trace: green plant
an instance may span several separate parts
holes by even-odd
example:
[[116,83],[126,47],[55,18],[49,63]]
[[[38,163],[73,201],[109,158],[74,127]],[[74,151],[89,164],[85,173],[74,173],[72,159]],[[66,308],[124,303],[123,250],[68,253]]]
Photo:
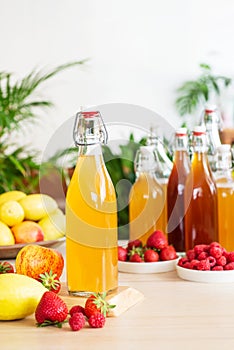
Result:
[[183,83],[177,90],[178,97],[175,102],[178,113],[182,116],[196,112],[199,106],[201,106],[208,102],[212,95],[216,98],[221,95],[222,91],[226,88],[232,83],[232,79],[228,77],[224,76],[218,75],[213,74],[211,67],[207,64],[199,64],[202,71],[198,78],[195,80],[190,80]]
[[21,132],[22,128],[28,123],[35,122],[39,117],[37,111],[40,109],[53,107],[53,103],[47,99],[41,99],[34,95],[41,85],[59,73],[69,68],[82,64],[87,60],[81,60],[64,64],[46,72],[37,69],[32,71],[21,80],[15,80],[14,74],[7,72],[0,72],[0,180],[0,193],[15,189],[21,190],[27,193],[35,191],[38,186],[39,180],[39,168],[40,174],[44,174],[51,166],[50,162],[39,164],[36,160],[38,153],[30,150],[25,146],[19,146],[11,141],[9,141],[12,133]]

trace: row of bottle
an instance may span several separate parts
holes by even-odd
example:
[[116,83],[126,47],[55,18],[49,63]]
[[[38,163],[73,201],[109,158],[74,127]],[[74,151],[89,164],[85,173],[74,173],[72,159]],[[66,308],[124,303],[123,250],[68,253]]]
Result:
[[[234,238],[232,233],[234,226],[232,218],[232,207],[234,203],[234,182],[232,176],[232,161],[230,145],[217,145],[215,150],[208,160],[207,130],[203,126],[199,126],[194,129],[192,136],[193,155],[190,163],[188,148],[188,136],[185,128],[180,128],[175,135],[175,147],[173,164],[167,183],[163,177],[155,176],[159,161],[158,156],[154,146],[141,147],[136,158],[136,167],[137,179],[131,190],[129,203],[130,235],[131,240],[141,237],[146,242],[148,235],[157,229],[167,232],[169,243],[173,244],[177,251],[184,251],[190,249],[196,244],[203,243],[207,244],[213,241],[219,241],[228,250],[234,250]],[[213,173],[210,166],[210,161],[213,166]]]

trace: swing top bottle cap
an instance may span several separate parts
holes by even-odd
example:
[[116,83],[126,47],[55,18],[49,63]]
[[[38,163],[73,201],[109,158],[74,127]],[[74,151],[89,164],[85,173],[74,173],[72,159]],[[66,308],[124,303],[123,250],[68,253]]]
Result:
[[183,128],[185,127],[181,128],[183,127],[179,128],[176,130],[176,136],[186,136],[187,134],[187,128]]
[[201,126],[195,126],[193,130],[193,135],[196,136],[204,135],[206,133],[206,129],[204,125],[199,125]]

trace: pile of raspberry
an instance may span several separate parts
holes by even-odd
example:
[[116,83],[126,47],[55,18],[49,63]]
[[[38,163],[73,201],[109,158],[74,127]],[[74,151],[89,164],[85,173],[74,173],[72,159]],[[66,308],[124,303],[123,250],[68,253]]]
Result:
[[213,242],[209,245],[203,244],[195,245],[193,249],[187,251],[186,256],[179,259],[178,264],[179,266],[184,268],[196,270],[213,271],[234,270],[234,251],[229,252],[224,248],[217,242]]

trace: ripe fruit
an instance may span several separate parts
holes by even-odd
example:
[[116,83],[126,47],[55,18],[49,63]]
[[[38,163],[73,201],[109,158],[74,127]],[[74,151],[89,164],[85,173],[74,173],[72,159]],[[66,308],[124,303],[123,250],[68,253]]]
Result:
[[66,223],[66,219],[64,214],[56,213],[55,214],[51,214],[45,217],[38,222],[44,234],[44,240],[55,240],[64,236],[65,235]]
[[33,245],[27,245],[21,249],[18,253],[16,257],[15,265],[17,273],[27,275],[31,277],[36,279],[40,278],[40,273],[50,272],[50,270],[60,278],[63,270],[64,265],[64,261],[63,257],[61,253],[54,249],[32,244]]
[[162,249],[160,253],[160,260],[165,261],[172,260],[177,258],[177,255],[175,249],[171,244],[170,246],[168,246]]
[[67,306],[63,300],[56,294],[50,291],[46,291],[41,298],[41,299],[38,304],[35,313],[35,317],[37,322],[37,326],[41,326],[41,327],[50,325],[54,325],[58,327],[62,327],[62,323],[66,320],[68,314],[68,310]]
[[46,288],[50,291],[54,292],[54,293],[58,294],[61,288],[61,281],[60,283],[58,276],[57,278],[57,274],[53,274],[52,270],[50,270],[50,273],[46,272],[42,274],[40,274],[39,282],[41,282],[45,288]]
[[136,240],[129,241],[127,247],[128,251],[132,250],[133,249],[138,247],[142,247],[142,243],[140,239],[136,239]]
[[10,227],[20,223],[23,221],[24,217],[24,211],[21,205],[16,201],[11,200],[4,203],[0,206],[0,220]]
[[13,235],[11,230],[10,229],[7,225],[0,221],[0,246],[9,245],[14,245],[15,243],[15,239]]
[[80,305],[75,305],[69,310],[69,314],[72,316],[74,315],[72,314],[79,313],[83,313],[81,314],[85,315],[85,311],[84,307],[83,307]]
[[20,200],[19,201],[19,202],[23,208],[25,213],[25,219],[34,221],[38,221],[40,220],[49,213],[53,212],[54,211],[58,208],[58,205],[56,201],[51,197],[45,194],[41,194],[37,193],[39,194],[32,194],[28,195]]
[[45,240],[44,239],[44,234],[41,228],[36,222],[30,221],[24,221],[12,227],[12,232],[15,238],[15,243],[31,243],[41,241]]
[[131,255],[129,261],[132,262],[139,262],[137,263],[143,262],[143,260],[139,254],[137,253],[133,253],[135,254]]
[[144,261],[147,262],[157,262],[159,259],[159,254],[155,251],[151,249],[149,249],[145,251],[144,256]]
[[118,260],[121,261],[127,261],[128,253],[127,249],[123,247],[119,246],[118,247]]
[[6,261],[2,262],[0,260],[0,274],[9,273],[14,273],[14,268],[12,264]]
[[100,328],[104,327],[105,323],[105,318],[103,314],[99,312],[95,312],[97,313],[92,314],[88,320],[89,325],[93,328]]
[[0,320],[12,320],[21,319],[26,317],[32,314],[35,310],[41,297],[47,289],[41,285],[41,283],[27,276],[20,275],[13,273],[0,274]]
[[105,316],[105,318],[108,313],[109,309],[111,309],[115,307],[115,305],[110,305],[106,300],[106,293],[93,293],[93,295],[89,296],[85,304],[85,313],[88,318],[94,313],[99,312],[101,313]]
[[18,201],[24,197],[26,197],[26,194],[24,192],[13,190],[14,191],[9,191],[1,194],[0,197],[0,205],[8,201]]
[[83,314],[84,313],[78,312],[76,313],[74,313],[69,319],[69,324],[73,332],[74,331],[78,331],[84,327],[85,325],[85,318]]
[[147,240],[146,246],[150,248],[153,248],[161,250],[162,249],[167,246],[168,246],[168,241],[166,236],[162,231],[158,230],[151,234]]

